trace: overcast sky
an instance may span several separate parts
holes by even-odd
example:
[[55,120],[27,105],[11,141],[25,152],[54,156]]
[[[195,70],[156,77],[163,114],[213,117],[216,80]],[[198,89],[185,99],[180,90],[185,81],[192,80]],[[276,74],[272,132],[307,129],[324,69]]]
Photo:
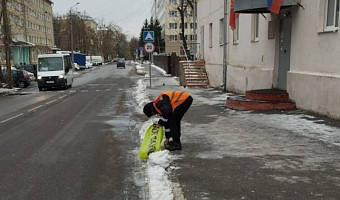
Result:
[[144,21],[147,18],[149,21],[151,14],[151,9],[153,0],[51,0],[55,3],[52,6],[53,12],[54,14],[63,15],[69,13],[70,7],[74,6],[77,2],[81,3],[73,8],[72,11],[79,12],[83,13],[84,11],[98,22],[104,20],[105,23],[109,23],[111,22],[121,27],[124,33],[130,37],[133,36],[138,37]]

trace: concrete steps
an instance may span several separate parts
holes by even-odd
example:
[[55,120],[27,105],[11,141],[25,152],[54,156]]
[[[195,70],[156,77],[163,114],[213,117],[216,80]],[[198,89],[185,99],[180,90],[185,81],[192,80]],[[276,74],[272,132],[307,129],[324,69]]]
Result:
[[225,106],[228,108],[238,110],[292,110],[296,109],[295,103],[289,99],[289,95],[286,91],[275,89],[264,89],[262,90],[255,90],[247,91],[245,97],[244,95],[238,96],[228,97]]
[[197,87],[204,88],[209,86],[209,82],[207,74],[205,68],[205,63],[203,62],[189,62],[191,63],[187,63],[183,64],[185,81],[187,87]]

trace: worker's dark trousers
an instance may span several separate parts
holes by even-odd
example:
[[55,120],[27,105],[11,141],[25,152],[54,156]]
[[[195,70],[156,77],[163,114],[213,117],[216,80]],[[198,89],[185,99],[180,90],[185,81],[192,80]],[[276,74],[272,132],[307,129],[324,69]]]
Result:
[[182,118],[187,111],[191,105],[193,101],[193,99],[190,95],[183,103],[176,107],[174,111],[173,111],[170,119],[165,127],[165,129],[170,128],[170,133],[169,133],[165,136],[169,137],[168,136],[172,137],[174,143],[180,143],[181,131],[181,122]]

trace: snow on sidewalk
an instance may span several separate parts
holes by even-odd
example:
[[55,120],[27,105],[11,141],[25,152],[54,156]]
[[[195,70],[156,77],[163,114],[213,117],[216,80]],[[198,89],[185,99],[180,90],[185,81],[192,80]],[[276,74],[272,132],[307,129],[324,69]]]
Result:
[[[172,161],[172,156],[170,155],[168,150],[165,150],[156,152],[150,154],[146,164],[147,164],[147,172],[148,178],[147,176],[149,187],[149,192],[150,200],[160,200],[158,199],[167,200],[173,200],[174,194],[173,196],[173,191],[172,184],[168,177],[168,173],[166,170],[170,165]],[[142,79],[138,80],[136,89],[134,93],[135,98],[139,106],[138,112],[142,113],[142,109],[144,105],[150,101],[146,93],[146,86]],[[151,118],[143,124],[139,132],[140,138],[142,142],[144,134],[149,126],[157,119],[153,117]]]

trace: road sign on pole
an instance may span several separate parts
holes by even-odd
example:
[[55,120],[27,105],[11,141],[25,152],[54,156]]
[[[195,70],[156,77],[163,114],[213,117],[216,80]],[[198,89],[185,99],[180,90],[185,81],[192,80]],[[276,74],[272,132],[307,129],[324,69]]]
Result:
[[154,42],[154,31],[144,31],[143,34],[143,41],[146,42]]
[[144,46],[144,51],[148,53],[150,53],[154,52],[155,48],[155,45],[153,43],[149,42],[147,43],[145,43]]

